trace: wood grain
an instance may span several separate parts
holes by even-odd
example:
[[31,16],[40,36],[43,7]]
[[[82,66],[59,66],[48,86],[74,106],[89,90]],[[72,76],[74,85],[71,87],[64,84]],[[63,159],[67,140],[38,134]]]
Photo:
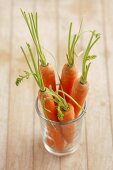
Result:
[[113,6],[113,1],[108,1],[104,0],[103,2],[102,0],[103,16],[103,22],[104,30],[103,28],[105,43],[104,42],[105,47],[105,51],[106,63],[107,75],[108,87],[109,99],[110,115],[111,126],[112,136],[112,146],[113,144],[113,88],[112,84],[113,80],[113,65],[112,67],[113,61],[112,52],[113,36],[112,28],[113,24],[113,18],[112,14]]
[[[8,97],[9,99],[9,83],[10,65],[10,40],[11,22],[11,1],[6,0],[7,6],[5,6],[4,0],[1,0],[0,3],[0,25],[1,23],[0,30],[0,83],[1,81],[0,86],[0,170],[4,169],[6,165],[6,159],[7,141],[7,131],[8,113],[8,106],[9,102]],[[4,18],[2,17],[6,15],[8,17],[4,17]],[[7,28],[8,26],[8,30]]]
[[[102,10],[101,1],[98,1],[98,4],[93,1],[83,0],[81,4],[81,9],[82,13],[80,14],[84,15],[84,17],[85,23],[90,30],[93,29],[102,34],[102,37],[100,41],[96,44],[91,53],[93,54],[93,53],[97,55],[98,56],[96,60],[92,63],[89,76],[90,90],[89,96],[87,104],[88,110],[86,118],[87,141],[88,153],[88,169],[95,170],[103,170],[112,169],[112,154],[113,154],[111,129],[110,122],[109,98],[108,89],[107,75],[105,53],[105,48],[104,43],[105,43],[103,28],[103,23]],[[86,46],[86,42],[89,38],[87,36],[84,40],[84,46]]]
[[[14,0],[0,0],[0,83],[0,160],[0,170],[81,170],[113,170],[113,88],[112,84],[113,78],[112,71],[113,73],[113,59],[112,55],[113,37],[113,14],[112,16],[113,8],[113,0],[101,0],[97,1],[89,0],[68,0],[70,1],[62,0],[22,0],[18,1]],[[81,141],[80,147],[74,154],[60,158],[49,154],[45,149],[42,142],[40,124],[39,118],[35,111],[35,98],[36,100],[38,90],[32,78],[26,81],[18,87],[15,86],[15,81],[18,74],[23,74],[23,71],[28,69],[23,56],[20,50],[20,45],[26,48],[25,43],[28,42],[34,47],[27,29],[25,22],[20,13],[20,7],[27,11],[37,11],[39,16],[39,33],[42,46],[50,51],[54,55],[55,59],[58,63],[58,70],[60,74],[64,62],[66,62],[67,43],[68,30],[70,21],[73,21],[73,32],[78,30],[80,21],[83,16],[84,20],[83,29],[95,29],[102,34],[102,37],[95,47],[92,51],[99,57],[92,63],[88,78],[90,85],[90,90],[87,102],[87,112],[83,125]],[[85,35],[78,47],[80,50],[86,47],[89,36]],[[48,53],[46,50],[44,50],[50,62],[55,68],[54,60]],[[76,63],[78,64],[80,73],[81,73],[81,57]]]
[[16,78],[19,74],[23,74],[23,70],[28,70],[28,68],[26,64],[23,56],[20,50],[20,45],[23,45],[26,49],[25,45],[26,41],[31,42],[25,22],[20,12],[20,7],[24,9],[30,10],[34,10],[33,9],[34,2],[31,0],[28,2],[27,0],[23,1],[18,1],[14,0],[12,6],[13,4],[13,10],[12,8],[13,16],[13,20],[12,27],[13,25],[12,35],[12,39],[11,43],[12,47],[12,54],[11,69],[10,96],[9,100],[10,104],[9,112],[8,129],[8,138],[7,159],[7,165],[6,169],[9,170],[29,170],[33,169],[33,105],[34,107],[33,98],[33,83],[32,79],[28,82],[26,81],[18,87],[16,87],[15,82]]

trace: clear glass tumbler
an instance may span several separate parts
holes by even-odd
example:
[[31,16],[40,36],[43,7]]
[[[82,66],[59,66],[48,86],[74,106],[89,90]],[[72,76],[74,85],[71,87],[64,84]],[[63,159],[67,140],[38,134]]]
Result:
[[81,112],[77,118],[71,121],[65,123],[63,122],[56,122],[48,120],[44,115],[42,110],[41,105],[37,97],[36,104],[36,111],[40,119],[41,127],[41,131],[44,147],[45,145],[46,150],[50,153],[58,156],[62,156],[74,153],[78,148],[80,143],[81,130],[82,126],[82,122],[83,116],[85,112],[83,111],[81,111]]

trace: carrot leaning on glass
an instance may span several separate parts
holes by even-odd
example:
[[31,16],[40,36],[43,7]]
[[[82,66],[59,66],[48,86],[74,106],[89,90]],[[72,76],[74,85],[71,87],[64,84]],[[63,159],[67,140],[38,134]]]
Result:
[[[48,123],[47,125],[48,133],[46,138],[46,142],[51,148],[51,146],[58,150],[59,151],[63,151],[64,147],[64,141],[63,136],[62,136],[60,127],[56,125],[57,126],[50,124],[52,123]],[[39,91],[39,97],[42,102],[43,100],[44,106],[44,113],[46,117],[50,120],[57,122],[59,121],[58,119],[56,106],[54,102],[53,96],[50,94],[48,90],[45,91],[47,92],[41,93],[43,92]]]
[[[92,31],[91,33],[91,37],[88,44],[86,49],[84,53],[82,67],[82,73],[81,77],[74,81],[74,83],[72,89],[71,96],[77,101],[80,106],[84,106],[83,105],[86,99],[88,92],[89,88],[89,84],[87,80],[88,72],[91,64],[91,60],[95,59],[96,57],[95,55],[91,55],[90,57],[89,53],[91,49],[98,40],[100,38],[100,34],[98,33],[95,32],[97,31]],[[74,106],[75,115],[75,119],[77,117],[80,111],[80,108],[76,105],[75,104],[72,100],[68,101]]]
[[[78,34],[75,34],[72,40],[72,41],[71,43],[72,34],[71,36],[72,32],[72,23],[70,23],[69,33],[68,38],[68,47],[67,62],[68,63],[64,64],[62,71],[61,77],[61,81],[59,89],[62,89],[63,90],[70,95],[71,93],[72,87],[74,82],[77,78],[78,76],[78,72],[77,67],[74,63],[75,49],[77,43],[81,33],[81,31],[82,21],[81,23]],[[66,100],[69,101],[69,99],[70,98],[66,97]],[[62,94],[59,95],[63,96]]]
[[39,98],[42,103],[45,116],[50,120],[58,122],[57,111],[56,107],[55,109],[55,104],[53,100],[49,100],[54,98],[53,97],[52,95],[48,93],[48,89],[46,88],[45,87],[45,91],[41,91],[41,89],[38,94]]
[[[46,142],[51,148],[51,146],[56,147],[54,148],[60,151],[63,151],[64,147],[64,141],[63,136],[62,136],[60,127],[56,125],[53,125],[50,123],[47,124],[48,134],[46,138]],[[40,100],[43,101],[44,105],[44,113],[46,117],[50,120],[57,122],[58,122],[58,119],[56,106],[54,102],[53,96],[50,94],[48,90],[45,91],[47,92],[41,92],[40,90],[39,94]]]
[[[36,47],[36,51],[38,56],[40,60],[40,70],[42,77],[45,87],[49,88],[50,84],[55,92],[56,89],[56,85],[55,74],[53,67],[46,61],[46,58],[42,49],[39,38],[38,29],[38,19],[37,12],[34,16],[32,13],[25,14],[27,13],[21,9],[21,12],[25,20],[27,25],[33,41]],[[49,79],[48,77],[49,75]]]
[[[45,66],[41,64],[40,66],[40,70],[44,83],[44,84],[48,89],[51,84],[53,89],[55,91],[56,90],[56,86],[55,73],[53,67],[49,64],[48,64]],[[48,77],[49,75],[49,79]]]

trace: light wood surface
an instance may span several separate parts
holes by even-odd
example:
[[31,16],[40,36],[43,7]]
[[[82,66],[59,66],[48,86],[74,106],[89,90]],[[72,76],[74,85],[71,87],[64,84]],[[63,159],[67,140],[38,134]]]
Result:
[[[0,83],[0,160],[0,170],[78,170],[113,170],[113,88],[112,84],[113,80],[113,56],[112,52],[113,46],[113,0],[100,0],[96,1],[90,0],[31,0],[0,0]],[[37,94],[37,88],[32,77],[29,81],[25,81],[21,86],[17,87],[15,85],[15,80],[17,76],[27,69],[26,63],[20,50],[20,45],[25,46],[26,41],[30,42],[34,48],[26,26],[20,12],[20,7],[28,11],[37,11],[39,16],[39,30],[41,41],[44,47],[53,53],[58,64],[58,69],[60,74],[63,63],[66,59],[65,55],[67,51],[67,35],[70,21],[73,21],[73,31],[78,29],[82,16],[84,19],[83,29],[95,29],[102,34],[102,38],[97,44],[92,52],[94,51],[98,57],[92,64],[89,76],[90,90],[87,102],[87,112],[83,124],[80,147],[73,155],[62,157],[57,157],[50,154],[46,151],[42,143],[40,132],[40,124],[38,116],[36,114],[34,107],[35,101]],[[86,48],[86,41],[89,37],[86,36],[81,42],[80,49]],[[79,68],[81,68],[81,59],[78,63]]]

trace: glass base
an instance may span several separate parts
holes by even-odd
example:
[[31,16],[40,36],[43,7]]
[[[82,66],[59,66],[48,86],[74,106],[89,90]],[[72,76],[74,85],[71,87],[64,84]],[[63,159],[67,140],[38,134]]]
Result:
[[76,150],[77,152],[77,148],[78,149],[80,145],[78,144],[74,147],[68,150],[66,150],[62,152],[55,151],[55,150],[51,148],[45,143],[44,142],[44,146],[47,151],[52,154],[56,156],[64,156],[74,153]]

